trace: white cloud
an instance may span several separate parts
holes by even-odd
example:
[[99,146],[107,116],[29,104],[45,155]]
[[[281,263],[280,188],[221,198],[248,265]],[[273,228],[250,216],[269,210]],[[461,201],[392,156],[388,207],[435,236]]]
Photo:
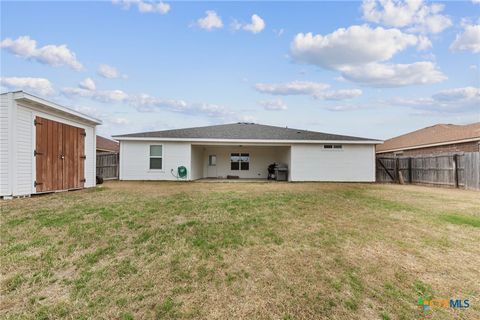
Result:
[[169,12],[171,8],[170,5],[162,1],[156,2],[136,0],[113,0],[112,3],[120,5],[125,9],[129,9],[133,5],[137,6],[139,12],[144,13],[154,13],[165,14]]
[[253,14],[251,17],[251,23],[247,24],[242,27],[244,29],[243,30],[251,32],[255,34],[260,32],[264,29],[266,24],[262,18],[256,14]]
[[293,81],[288,83],[271,84],[263,83],[258,83],[254,86],[256,90],[262,93],[266,93],[276,95],[313,95],[330,87],[329,85],[324,83],[304,81]]
[[356,89],[326,90],[330,88],[330,85],[324,83],[304,81],[293,81],[292,82],[275,84],[257,83],[254,88],[259,92],[274,95],[309,95],[316,99],[329,100],[342,100],[351,99],[362,95],[362,90]]
[[140,112],[157,112],[166,110],[188,114],[200,114],[212,117],[221,117],[231,115],[233,113],[223,106],[213,104],[201,103],[190,103],[184,100],[164,99],[146,94],[134,95],[129,99],[129,103]]
[[343,100],[352,99],[354,98],[362,95],[362,90],[358,89],[342,89],[338,90],[321,92],[315,94],[314,97],[318,99],[331,100]]
[[343,70],[342,75],[345,79],[366,85],[376,87],[394,87],[421,84],[428,84],[440,82],[448,78],[440,71],[439,71],[434,63],[426,61],[409,64],[387,64],[371,63],[363,66],[347,68]]
[[282,28],[280,29],[274,29],[272,30],[277,37],[281,37],[284,33],[284,29]]
[[431,40],[426,37],[422,35],[421,34],[418,38],[418,42],[417,49],[422,51],[430,49],[433,46]]
[[44,96],[53,95],[55,91],[51,82],[47,79],[43,78],[21,77],[0,77],[0,84],[12,90],[19,90],[30,91]]
[[411,99],[405,98],[396,98],[386,102],[390,105],[405,106],[415,108],[413,109],[428,110],[427,114],[450,113],[460,113],[471,112],[478,113],[480,102],[480,88],[476,87],[463,87],[459,88],[455,88],[443,90],[429,97],[423,97]]
[[474,53],[480,53],[480,25],[464,25],[464,31],[456,36],[456,38],[450,46],[450,50],[455,51],[470,51]]
[[166,99],[145,94],[141,94],[130,97],[129,102],[138,112],[160,112],[165,110],[195,115],[200,114],[212,117],[220,117],[233,115],[233,113],[225,107],[220,105],[205,103],[190,103],[184,100]]
[[90,98],[97,101],[105,103],[112,103],[125,102],[128,98],[128,94],[120,90],[92,90],[81,88],[80,87],[76,88],[67,87],[62,89],[62,93],[67,96],[75,96],[79,97]]
[[98,69],[97,72],[99,75],[105,78],[112,79],[121,78],[119,77],[126,79],[127,77],[126,75],[122,75],[115,67],[105,64],[101,64]]
[[[236,20],[233,20],[231,24],[231,29],[235,31],[242,30],[254,33],[255,34],[260,32],[264,29],[266,25],[264,21],[261,17],[254,13],[251,17],[251,23],[242,23]],[[278,35],[276,36],[281,36],[282,33],[283,35],[283,29],[279,30],[281,31],[273,31]]]
[[278,100],[267,100],[259,101],[259,104],[264,107],[265,110],[274,111],[288,110],[287,109],[287,105],[280,99],[276,99]]
[[91,78],[87,78],[80,82],[79,87],[83,89],[90,90],[95,90],[96,88],[95,82]]
[[334,106],[327,106],[326,109],[332,111],[340,111],[338,112],[351,111],[361,109],[362,109],[362,107],[357,105],[336,105]]
[[445,15],[439,14],[444,10],[444,5],[435,3],[428,5],[422,0],[408,0],[404,1],[392,0],[364,0],[362,5],[363,19],[367,21],[398,28],[409,28],[409,31],[425,33],[439,33],[452,25],[451,19]]
[[121,117],[114,117],[108,120],[113,124],[118,125],[122,125],[129,124],[130,122],[127,118]]
[[460,101],[475,101],[479,102],[478,106],[480,107],[480,88],[472,87],[464,87],[462,88],[456,88],[444,90],[438,93],[433,95],[432,98],[437,101],[447,102]]
[[25,59],[30,59],[35,60],[43,64],[47,64],[54,67],[67,66],[77,71],[84,69],[82,65],[76,58],[76,56],[65,44],[61,45],[48,45],[41,47],[37,47],[37,42],[28,36],[21,36],[14,40],[7,38],[0,42],[0,47],[5,49],[12,53]]
[[90,98],[97,101],[105,103],[111,103],[126,102],[129,98],[128,94],[121,90],[97,90],[94,82],[91,78],[87,78],[79,83],[78,87],[74,88],[68,87],[62,89],[62,93],[67,96],[74,97],[79,97]]
[[206,16],[197,20],[197,25],[201,28],[210,31],[216,28],[221,28],[223,27],[223,23],[220,16],[218,16],[216,12],[211,10],[205,11],[206,15]]
[[475,4],[480,4],[480,0],[472,0],[472,3]]
[[417,37],[413,35],[404,33],[397,29],[386,29],[379,27],[373,29],[366,25],[352,26],[346,29],[342,28],[324,36],[319,34],[314,36],[312,33],[300,33],[296,35],[291,45],[291,55],[295,61],[316,65],[328,69],[341,69],[348,66],[357,66],[373,62],[379,62],[391,59],[394,55],[410,46],[415,46],[418,42]]

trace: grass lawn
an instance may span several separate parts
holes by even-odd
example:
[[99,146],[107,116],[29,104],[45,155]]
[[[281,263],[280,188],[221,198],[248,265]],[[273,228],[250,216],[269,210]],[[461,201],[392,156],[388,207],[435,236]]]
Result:
[[[74,319],[194,319],[320,319],[480,319],[480,192],[393,185],[301,183],[217,183],[109,182],[99,188],[1,202],[1,285],[0,318],[13,319],[69,318]],[[470,299],[470,308],[462,310],[444,309],[421,312],[416,305],[419,297],[443,299]]]

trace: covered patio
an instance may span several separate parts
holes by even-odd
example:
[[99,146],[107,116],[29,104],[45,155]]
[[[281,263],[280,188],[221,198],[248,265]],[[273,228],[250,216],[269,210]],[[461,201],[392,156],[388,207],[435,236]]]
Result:
[[[291,147],[288,145],[205,145],[198,145],[192,144],[191,151],[191,176],[193,180],[202,179],[216,180],[229,178],[238,179],[258,180],[262,181],[267,180],[268,174],[268,166],[273,163],[278,163],[290,170],[290,159]],[[287,172],[287,180],[289,180],[289,175]]]

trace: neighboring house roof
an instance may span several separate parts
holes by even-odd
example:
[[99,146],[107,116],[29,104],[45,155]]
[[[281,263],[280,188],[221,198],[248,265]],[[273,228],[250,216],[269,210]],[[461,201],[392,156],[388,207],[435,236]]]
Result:
[[10,94],[12,95],[14,100],[18,102],[23,102],[30,105],[41,108],[47,111],[53,111],[59,114],[63,115],[67,115],[75,118],[82,121],[97,125],[102,124],[102,121],[95,118],[72,109],[55,103],[38,97],[23,91],[16,91],[12,92],[1,93],[2,96]]
[[479,140],[480,142],[480,122],[465,125],[439,124],[428,127],[402,135],[384,141],[384,144],[376,146],[376,153],[382,153],[427,147],[472,141]]
[[119,143],[115,141],[96,135],[96,150],[99,151],[113,152],[118,153],[119,151]]
[[208,140],[239,140],[244,141],[253,140],[310,141],[343,141],[362,142],[381,143],[381,141],[371,139],[349,136],[340,135],[304,130],[242,122],[237,123],[190,128],[138,133],[113,136],[116,140]]

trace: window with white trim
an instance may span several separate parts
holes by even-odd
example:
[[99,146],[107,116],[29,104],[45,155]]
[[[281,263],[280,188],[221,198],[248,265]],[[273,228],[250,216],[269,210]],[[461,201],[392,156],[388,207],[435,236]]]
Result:
[[150,152],[149,157],[150,155],[149,164],[149,169],[154,170],[162,170],[163,168],[163,146],[161,145],[150,145]]
[[241,170],[246,171],[250,170],[249,169],[250,156],[249,153],[231,153],[231,170],[234,171]]

